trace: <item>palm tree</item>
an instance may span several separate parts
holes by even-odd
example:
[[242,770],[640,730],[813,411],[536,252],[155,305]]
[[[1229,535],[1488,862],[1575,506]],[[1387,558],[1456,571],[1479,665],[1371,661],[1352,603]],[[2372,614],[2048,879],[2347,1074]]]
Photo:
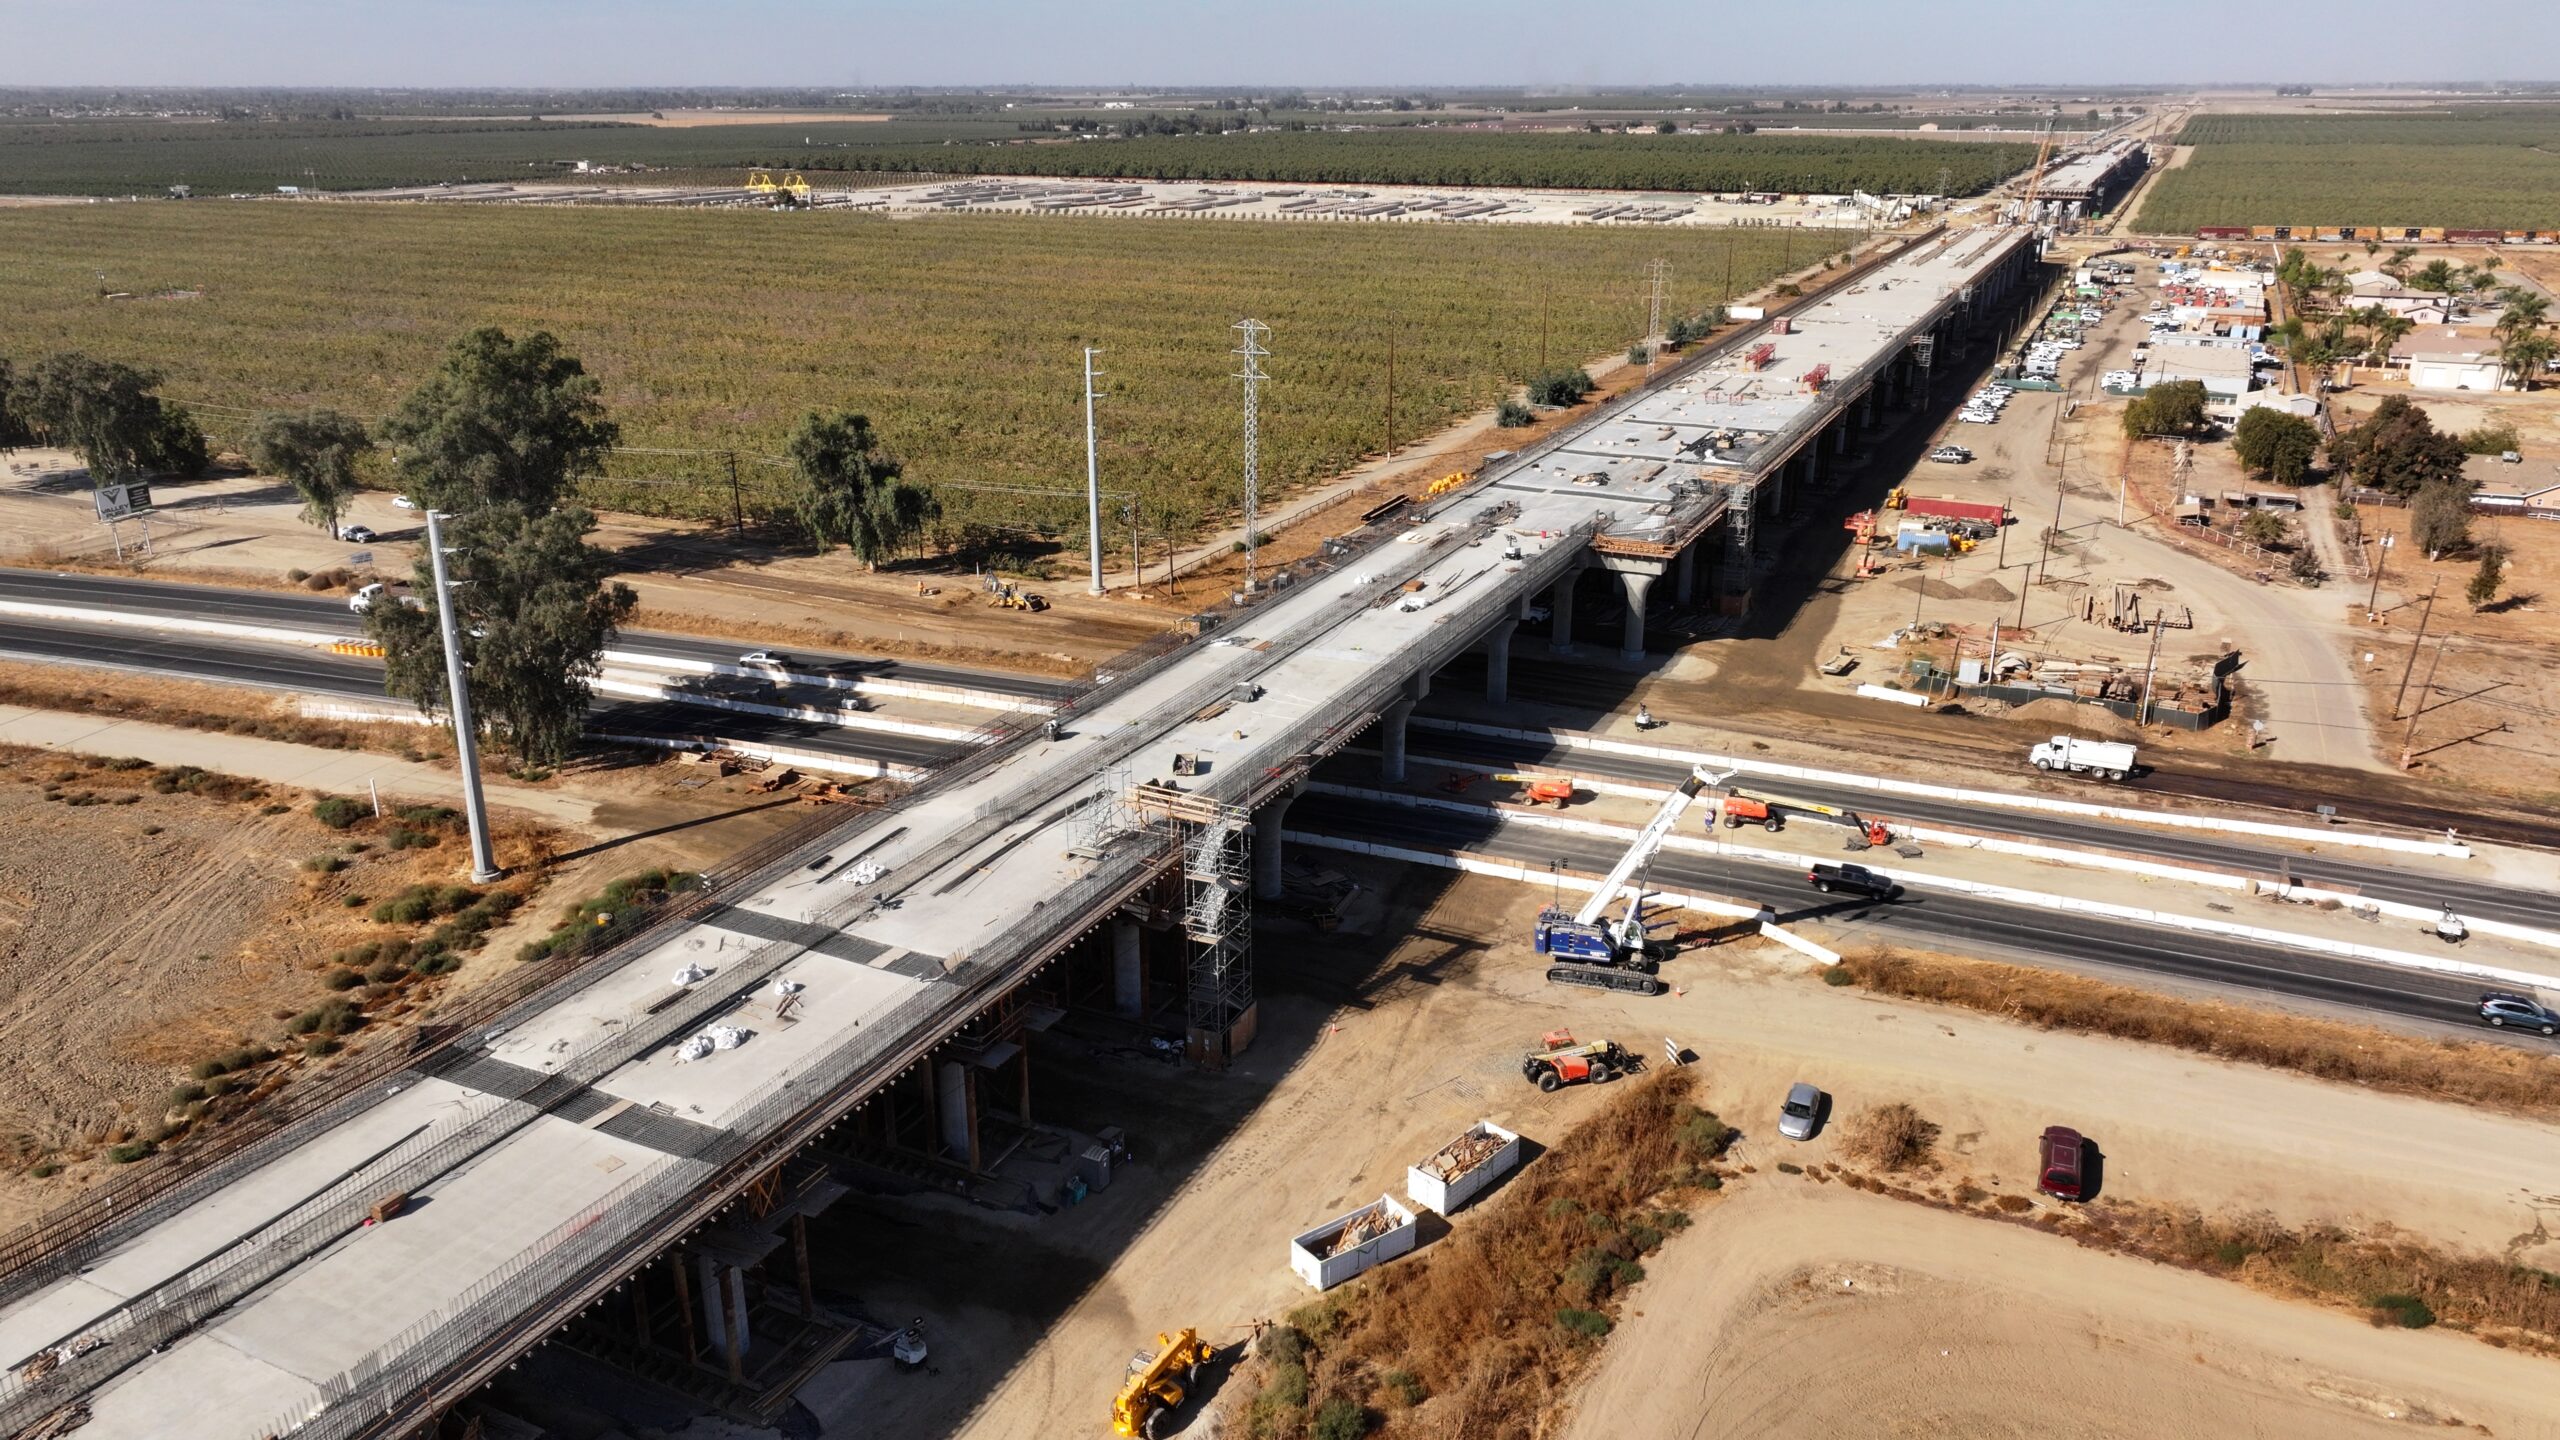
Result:
[[2379,267],[2387,274],[2405,283],[2409,263],[2419,252],[2417,246],[2400,246],[2394,248],[2389,258]]
[[2384,316],[2370,328],[2367,363],[2378,368],[2387,367],[2392,350],[2400,339],[2404,338],[2416,328],[2415,322],[2405,316],[2385,312]]
[[2448,294],[2455,288],[2456,278],[2454,266],[2442,259],[2435,259],[2424,266],[2405,282],[2410,288],[2430,293]]
[[2539,331],[2550,313],[2550,301],[2543,295],[2519,292],[2509,298],[2495,326],[2496,333],[2503,339]]
[[2540,332],[2520,332],[2503,340],[2498,349],[2499,360],[2504,370],[2515,377],[2518,388],[2530,391],[2556,355],[2560,355],[2560,342]]

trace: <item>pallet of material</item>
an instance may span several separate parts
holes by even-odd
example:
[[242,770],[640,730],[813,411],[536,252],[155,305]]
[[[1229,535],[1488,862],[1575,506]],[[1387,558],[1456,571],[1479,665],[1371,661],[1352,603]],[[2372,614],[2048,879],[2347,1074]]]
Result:
[[1408,1169],[1406,1180],[1409,1199],[1446,1217],[1464,1205],[1519,1165],[1523,1147],[1519,1135],[1484,1119],[1421,1162]]
[[1292,1239],[1289,1260],[1293,1271],[1319,1292],[1328,1290],[1380,1264],[1412,1251],[1417,1234],[1415,1213],[1383,1194],[1378,1200],[1330,1220]]

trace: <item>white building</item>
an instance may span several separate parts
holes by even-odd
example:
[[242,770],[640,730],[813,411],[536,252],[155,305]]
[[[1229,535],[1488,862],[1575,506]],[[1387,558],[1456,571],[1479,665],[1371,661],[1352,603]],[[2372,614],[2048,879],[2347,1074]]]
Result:
[[2388,367],[2405,370],[2414,389],[2433,391],[2489,391],[2506,388],[2504,369],[2498,358],[2496,337],[2486,332],[2468,332],[2454,327],[2432,327],[2414,331],[2393,346]]

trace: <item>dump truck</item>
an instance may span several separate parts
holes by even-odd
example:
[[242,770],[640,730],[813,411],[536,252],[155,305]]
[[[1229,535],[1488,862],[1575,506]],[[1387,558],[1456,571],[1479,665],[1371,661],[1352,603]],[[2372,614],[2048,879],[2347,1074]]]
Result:
[[1113,1403],[1113,1435],[1123,1437],[1157,1437],[1164,1415],[1185,1403],[1188,1385],[1196,1382],[1199,1367],[1214,1356],[1214,1347],[1199,1338],[1195,1329],[1187,1328],[1173,1334],[1158,1334],[1158,1350],[1152,1357],[1142,1352],[1131,1359],[1125,1384]]
[[2123,780],[2136,770],[2137,748],[2131,743],[2098,741],[2058,735],[2032,746],[2029,757],[2035,768],[2045,771],[2059,770],[2097,775],[2108,780]]

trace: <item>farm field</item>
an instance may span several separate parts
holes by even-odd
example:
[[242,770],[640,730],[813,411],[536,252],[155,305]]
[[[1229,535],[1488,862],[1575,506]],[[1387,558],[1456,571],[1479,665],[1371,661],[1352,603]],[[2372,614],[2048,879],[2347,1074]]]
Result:
[[271,192],[281,184],[328,191],[467,180],[490,181],[553,178],[582,160],[597,164],[741,171],[749,163],[802,164],[811,152],[872,144],[935,146],[945,140],[1006,138],[1021,133],[1011,120],[773,121],[691,126],[568,120],[537,122],[521,116],[507,120],[420,118],[336,121],[170,122],[132,120],[0,121],[0,193],[160,196],[172,185],[187,184],[199,195]]
[[2188,163],[2161,176],[2134,225],[2146,233],[2186,234],[2206,225],[2285,224],[2420,226],[2547,230],[2560,227],[2560,106],[2482,106],[2392,115],[2208,114],[2190,121],[2174,143],[2196,147]]
[[[11,360],[69,347],[165,371],[164,393],[190,403],[217,440],[236,442],[255,409],[331,405],[368,418],[387,413],[462,331],[479,324],[551,329],[600,379],[627,448],[740,451],[739,482],[749,512],[782,502],[777,455],[791,426],[812,406],[863,410],[916,479],[941,488],[947,527],[1010,521],[1081,529],[1081,346],[1101,347],[1104,488],[1136,496],[1150,531],[1179,531],[1234,504],[1242,463],[1232,324],[1250,314],[1273,326],[1260,418],[1266,495],[1333,474],[1382,445],[1388,336],[1394,334],[1397,429],[1405,439],[1495,401],[1547,357],[1559,365],[1623,348],[1645,329],[1646,262],[1669,260],[1671,313],[1699,311],[1855,238],[1837,231],[1301,226],[984,216],[893,218],[830,212],[572,210],[203,202],[0,211],[0,306]],[[700,518],[727,514],[730,482],[720,457],[622,454],[587,496],[597,507]]]
[[1216,180],[1719,191],[1770,190],[1793,193],[1936,192],[1943,174],[1952,194],[1975,194],[2032,163],[2034,146],[1993,142],[1951,147],[1917,139],[1811,136],[1425,132],[1401,131],[1262,133],[1145,138],[1092,144],[904,146],[884,144],[787,157],[804,168]]

